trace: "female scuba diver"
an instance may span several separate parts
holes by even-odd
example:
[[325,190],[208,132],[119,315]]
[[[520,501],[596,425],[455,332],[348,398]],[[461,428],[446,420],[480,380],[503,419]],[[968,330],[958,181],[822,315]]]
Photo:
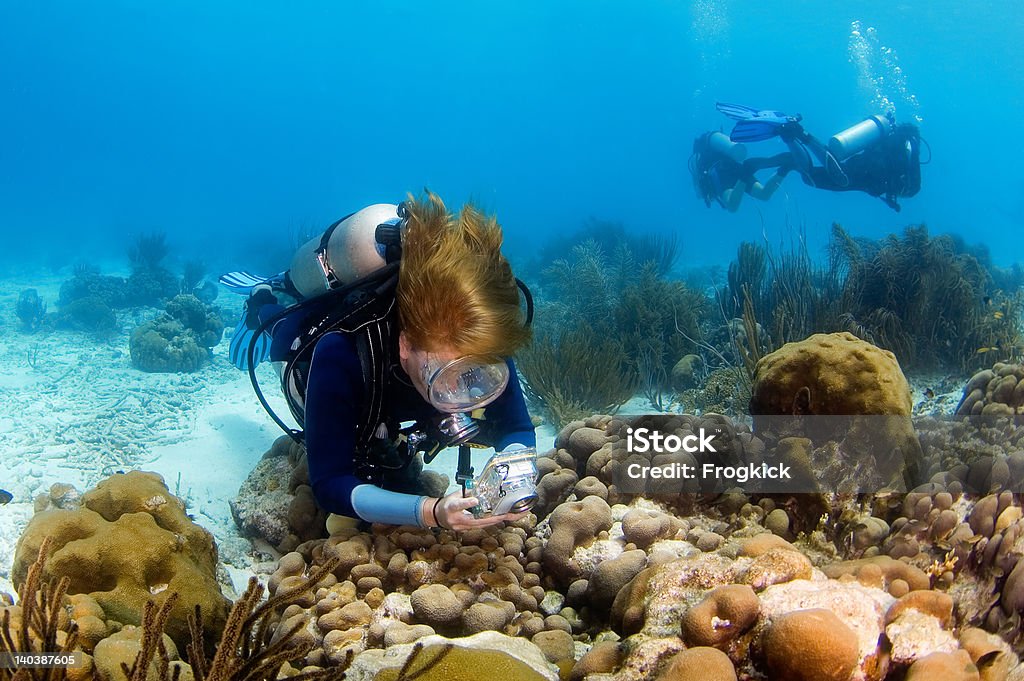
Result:
[[[790,158],[788,153],[769,158],[746,158],[746,146],[731,141],[724,133],[714,131],[705,133],[696,138],[688,164],[698,196],[709,208],[713,200],[730,212],[737,212],[744,193],[763,201],[768,201],[782,183],[790,168],[787,164]],[[777,167],[777,171],[763,185],[756,177],[755,172],[767,167]]]
[[[519,283],[501,252],[502,232],[496,220],[467,205],[456,216],[448,212],[440,198],[430,193],[400,205],[376,204],[349,215],[298,250],[287,272],[267,280],[244,273],[227,274],[220,280],[234,290],[251,293],[230,352],[236,366],[249,369],[260,399],[267,406],[256,384],[254,366],[268,355],[278,372],[291,412],[303,429],[311,487],[319,505],[334,515],[371,522],[464,530],[517,519],[532,506],[536,470],[532,463],[516,470],[516,450],[534,451],[535,434],[510,355],[529,341],[532,304],[524,287],[529,309],[523,314]],[[517,474],[524,489],[511,495],[515,502],[484,506],[493,513],[481,516],[478,505],[484,494],[464,496],[465,488],[447,496],[427,497],[420,486],[421,467],[446,446],[462,443],[468,467],[468,439],[511,456],[500,466],[499,495],[506,497]],[[287,294],[301,302],[288,308],[277,304],[276,294]],[[268,408],[278,425],[288,427]]]

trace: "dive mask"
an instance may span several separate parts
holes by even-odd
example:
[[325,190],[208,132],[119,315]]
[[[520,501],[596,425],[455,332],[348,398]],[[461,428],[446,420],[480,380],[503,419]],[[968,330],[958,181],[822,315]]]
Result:
[[488,405],[503,392],[509,381],[509,371],[506,362],[488,363],[473,357],[464,357],[453,360],[443,360],[432,355],[428,355],[421,365],[423,382],[426,387],[428,400],[437,410],[448,413],[469,412]]

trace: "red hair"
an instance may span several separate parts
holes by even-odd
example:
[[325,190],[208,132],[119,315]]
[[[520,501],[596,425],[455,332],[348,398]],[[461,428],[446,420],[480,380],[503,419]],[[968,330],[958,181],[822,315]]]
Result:
[[525,325],[518,288],[510,265],[500,250],[503,239],[502,230],[496,219],[467,204],[458,215],[451,214],[437,195],[428,191],[424,197],[407,201],[408,215],[402,241],[402,253],[397,291],[401,329],[412,347],[430,352],[450,350],[460,355],[475,355],[493,360],[510,356],[529,341],[530,333]]

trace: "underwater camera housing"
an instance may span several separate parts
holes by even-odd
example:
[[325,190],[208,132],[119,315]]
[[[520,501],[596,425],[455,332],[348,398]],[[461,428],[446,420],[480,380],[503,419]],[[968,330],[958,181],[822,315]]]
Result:
[[537,503],[536,482],[538,473],[536,463],[537,455],[536,448],[524,447],[496,453],[489,459],[481,473],[474,481],[466,484],[466,494],[472,492],[480,502],[471,510],[474,516],[481,517],[511,513],[521,513],[529,510]]

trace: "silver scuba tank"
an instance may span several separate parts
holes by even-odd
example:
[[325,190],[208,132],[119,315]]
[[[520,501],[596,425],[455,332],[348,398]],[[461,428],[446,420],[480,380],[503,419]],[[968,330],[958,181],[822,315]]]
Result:
[[842,131],[831,137],[828,143],[829,152],[840,162],[845,160],[871,146],[892,132],[892,122],[885,115],[874,115]]
[[729,158],[737,163],[741,163],[746,159],[747,150],[745,144],[733,142],[727,135],[720,132],[713,132],[708,137],[707,143],[709,148],[714,152],[718,154]]
[[398,219],[398,206],[393,204],[374,204],[358,211],[332,226],[329,230],[303,244],[294,255],[289,268],[289,276],[292,283],[304,298],[315,297],[341,285],[351,282],[384,266],[384,246],[377,243],[375,233],[377,226],[385,222]]

